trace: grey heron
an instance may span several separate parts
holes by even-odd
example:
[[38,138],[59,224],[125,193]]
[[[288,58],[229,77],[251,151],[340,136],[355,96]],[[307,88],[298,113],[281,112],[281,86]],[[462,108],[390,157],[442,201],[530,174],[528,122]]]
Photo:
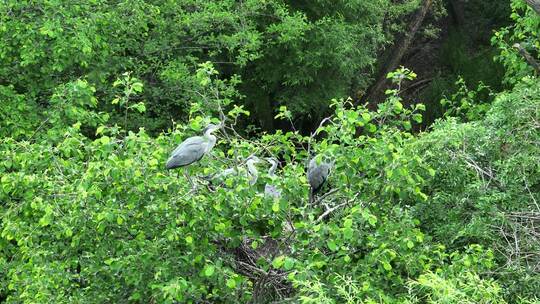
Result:
[[[281,189],[280,189],[274,185],[267,183],[265,186],[265,197],[267,197],[275,199],[279,199],[281,196]],[[275,171],[276,170],[278,165],[278,161],[274,158],[265,158],[271,165],[271,166],[268,171],[268,175],[272,180],[276,178]]]
[[325,161],[321,161],[320,163],[317,163],[316,157],[313,157],[308,164],[307,177],[309,183],[311,188],[310,195],[310,202],[313,198],[313,195],[319,191],[322,187],[327,179],[329,175],[332,164]]
[[[217,139],[212,133],[222,127],[222,125],[209,124],[205,129],[203,136],[196,136],[190,137],[185,140],[179,145],[178,145],[170,155],[166,163],[166,169],[173,169],[186,166],[198,161],[213,148],[216,143]],[[191,179],[186,175],[192,185]]]

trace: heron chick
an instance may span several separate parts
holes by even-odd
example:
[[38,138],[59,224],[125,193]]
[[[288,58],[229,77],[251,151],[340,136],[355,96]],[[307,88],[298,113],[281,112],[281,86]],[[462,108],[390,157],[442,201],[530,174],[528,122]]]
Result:
[[[274,185],[266,183],[265,188],[265,197],[267,197],[275,199],[279,199],[281,196],[281,189]],[[272,179],[276,178],[275,171],[277,169],[278,163],[277,159],[273,158],[265,158],[265,160],[269,162],[271,166],[268,171],[268,176]]]
[[248,174],[249,182],[250,186],[252,186],[257,182],[258,176],[258,171],[255,165],[256,164],[260,162],[260,160],[257,156],[253,155],[251,155],[247,158],[246,163],[246,165],[248,169]]
[[245,159],[244,162],[247,166],[247,170],[240,166],[236,167],[228,168],[216,174],[205,177],[206,180],[210,181],[210,183],[219,185],[224,183],[225,179],[232,175],[246,174],[249,180],[251,186],[255,184],[258,178],[258,171],[255,165],[260,162],[260,159],[254,155],[251,155]]

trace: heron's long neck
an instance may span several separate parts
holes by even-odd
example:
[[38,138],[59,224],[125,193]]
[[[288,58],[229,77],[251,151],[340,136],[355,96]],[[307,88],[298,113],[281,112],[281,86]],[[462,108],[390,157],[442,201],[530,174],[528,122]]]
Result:
[[256,176],[258,175],[258,171],[254,165],[253,161],[252,160],[248,160],[246,164],[247,164],[248,170],[248,171],[252,176]]
[[208,145],[206,151],[207,152],[213,148],[216,143],[217,139],[216,136],[212,135],[211,132],[212,131],[209,131],[205,132],[204,136],[208,142]]
[[271,176],[275,176],[275,174],[274,174],[277,167],[277,162],[272,162],[272,165],[268,172],[268,175]]

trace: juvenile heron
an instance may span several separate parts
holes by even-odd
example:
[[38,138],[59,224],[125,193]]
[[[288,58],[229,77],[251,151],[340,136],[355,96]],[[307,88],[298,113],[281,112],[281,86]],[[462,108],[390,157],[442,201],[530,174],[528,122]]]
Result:
[[257,182],[258,176],[258,171],[256,167],[255,168],[255,164],[260,162],[260,160],[257,156],[253,155],[252,155],[248,157],[246,161],[246,165],[248,169],[247,173],[248,173],[249,182],[250,186],[252,186]]
[[[265,197],[267,197],[275,199],[279,199],[281,196],[281,190],[277,187],[274,185],[266,183],[265,188]],[[276,171],[278,165],[278,161],[274,158],[265,158],[271,165],[270,169],[268,171],[268,175],[272,180],[275,179],[276,175],[275,174],[275,169]]]
[[315,156],[310,161],[308,165],[307,176],[308,181],[311,187],[310,196],[310,201],[312,201],[314,194],[318,192],[322,187],[329,176],[332,165],[333,164],[323,161],[319,164],[318,164]]
[[[174,149],[166,163],[166,169],[173,169],[186,166],[198,161],[213,148],[216,143],[217,139],[212,133],[222,127],[222,125],[209,124],[205,129],[203,136],[194,136],[186,139]],[[188,176],[189,181],[193,184]]]
[[255,184],[258,178],[258,171],[255,165],[261,161],[256,155],[251,155],[245,159],[245,163],[247,167],[247,171],[243,166],[237,166],[226,169],[218,173],[209,176],[203,177],[211,183],[209,184],[218,185],[223,185],[227,177],[231,175],[236,175],[245,174],[248,178],[251,186]]

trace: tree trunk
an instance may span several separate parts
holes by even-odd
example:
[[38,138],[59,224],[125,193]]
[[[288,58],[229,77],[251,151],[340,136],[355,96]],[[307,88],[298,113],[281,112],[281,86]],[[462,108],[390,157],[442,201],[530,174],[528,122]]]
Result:
[[537,14],[540,14],[540,0],[525,0],[528,5],[535,10]]
[[465,12],[464,5],[462,1],[463,0],[451,0],[450,2],[451,6],[452,14],[454,20],[458,28],[463,28],[465,24]]
[[381,69],[378,73],[375,83],[369,87],[365,95],[361,99],[356,101],[356,104],[365,102],[371,98],[375,93],[380,91],[384,86],[386,82],[386,75],[390,72],[396,69],[403,56],[410,46],[416,33],[419,29],[433,2],[433,0],[423,0],[421,6],[415,15],[412,22],[407,31],[395,45],[389,60]]
[[256,115],[263,129],[264,130],[270,132],[275,132],[273,107],[272,104],[273,94],[263,96],[259,100],[259,102],[256,107]]

